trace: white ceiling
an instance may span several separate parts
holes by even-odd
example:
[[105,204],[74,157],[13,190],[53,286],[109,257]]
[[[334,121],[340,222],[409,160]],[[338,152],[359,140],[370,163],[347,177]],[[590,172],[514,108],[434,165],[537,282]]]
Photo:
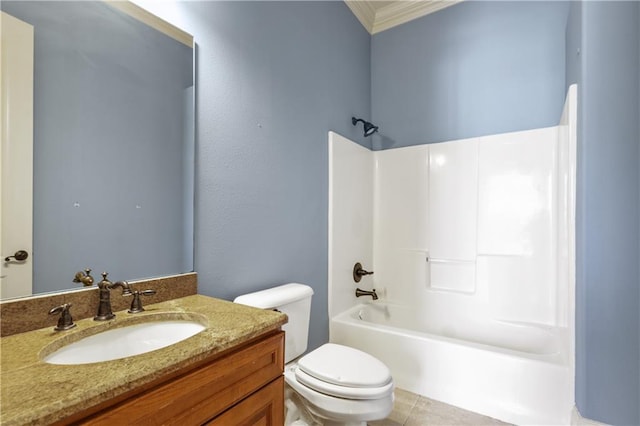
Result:
[[449,6],[456,4],[464,0],[398,0],[394,1],[372,0],[344,0],[347,5],[369,33],[374,34],[437,11]]

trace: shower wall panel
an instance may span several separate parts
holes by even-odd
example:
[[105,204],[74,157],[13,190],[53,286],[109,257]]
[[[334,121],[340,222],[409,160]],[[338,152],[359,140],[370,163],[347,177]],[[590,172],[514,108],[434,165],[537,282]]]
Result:
[[558,127],[554,127],[481,138],[479,153],[479,174],[478,256],[482,258],[483,266],[480,271],[488,284],[490,308],[494,317],[499,319],[555,325],[557,301],[557,273],[558,203],[557,193],[558,183],[557,161],[558,155]]
[[[355,293],[356,284],[352,277],[353,265],[359,261],[365,269],[371,269],[373,264],[373,158],[371,151],[333,132],[329,132],[329,258],[328,267],[329,313],[330,317],[347,309],[356,302]],[[370,281],[361,282],[363,290],[373,288]]]
[[402,304],[428,306],[444,303],[452,307],[450,312],[496,319],[559,326],[560,303],[566,304],[566,288],[560,288],[558,264],[559,231],[559,227],[560,207],[566,210],[567,202],[560,199],[568,190],[559,188],[559,126],[462,140],[375,152],[373,235],[374,281],[376,289],[390,301]]
[[422,295],[422,291],[428,280],[426,265],[429,237],[428,225],[429,221],[428,197],[429,167],[428,147],[424,145],[373,153],[375,161],[374,192],[374,215],[376,222],[372,230],[374,237],[374,256],[375,274],[373,278],[378,288],[388,300],[414,300]]
[[429,215],[428,226],[430,237],[429,270],[430,288],[471,293],[475,292],[475,269],[477,237],[478,187],[478,139],[468,139],[457,141],[429,145]]

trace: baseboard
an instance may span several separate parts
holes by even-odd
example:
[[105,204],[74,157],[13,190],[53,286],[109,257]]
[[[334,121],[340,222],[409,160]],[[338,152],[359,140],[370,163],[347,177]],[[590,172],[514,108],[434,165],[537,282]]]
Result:
[[574,406],[571,417],[571,426],[603,426],[608,424],[602,423],[597,421],[582,417],[577,407]]

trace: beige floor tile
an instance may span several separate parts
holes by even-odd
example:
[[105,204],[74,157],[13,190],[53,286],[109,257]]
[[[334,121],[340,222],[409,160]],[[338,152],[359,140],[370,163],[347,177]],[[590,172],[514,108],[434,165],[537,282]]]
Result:
[[419,395],[417,395],[402,389],[396,388],[394,391],[395,396],[393,412],[385,419],[379,421],[369,422],[368,426],[400,426],[405,424],[414,406],[419,399]]
[[403,423],[398,422],[388,418],[381,420],[368,422],[366,426],[403,426]]
[[374,426],[464,426],[489,426],[508,425],[501,421],[437,401],[422,397],[400,389],[395,390],[396,400],[394,406],[394,410],[388,418],[377,422],[370,422],[369,425]]

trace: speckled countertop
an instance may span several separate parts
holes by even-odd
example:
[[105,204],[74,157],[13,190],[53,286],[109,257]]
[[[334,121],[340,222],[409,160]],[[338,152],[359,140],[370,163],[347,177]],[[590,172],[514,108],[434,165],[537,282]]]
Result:
[[[194,295],[146,306],[146,312],[132,315],[120,310],[113,321],[97,322],[90,319],[76,320],[77,327],[63,332],[56,332],[50,327],[0,338],[1,374],[0,422],[3,426],[49,424],[150,382],[247,341],[269,331],[276,330],[286,322],[286,315],[276,312],[257,309],[201,295]],[[117,360],[81,365],[54,365],[41,362],[42,358],[67,343],[97,332],[134,323],[156,320],[180,318],[198,321],[208,328],[188,339],[168,347],[140,355]]]

